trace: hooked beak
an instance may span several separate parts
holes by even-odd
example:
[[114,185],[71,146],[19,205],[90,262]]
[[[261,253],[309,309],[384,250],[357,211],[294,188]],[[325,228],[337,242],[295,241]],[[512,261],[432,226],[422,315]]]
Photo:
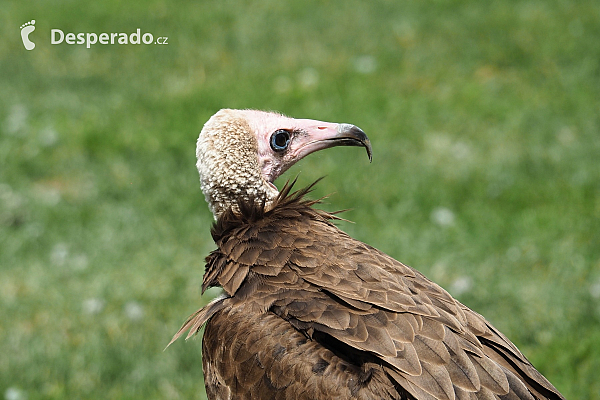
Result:
[[354,125],[345,123],[339,124],[327,123],[319,122],[316,126],[312,126],[308,129],[305,128],[300,130],[300,135],[296,139],[295,147],[292,151],[296,160],[300,159],[311,153],[324,149],[337,146],[360,146],[365,148],[370,162],[372,161],[372,149],[369,138],[361,129]]

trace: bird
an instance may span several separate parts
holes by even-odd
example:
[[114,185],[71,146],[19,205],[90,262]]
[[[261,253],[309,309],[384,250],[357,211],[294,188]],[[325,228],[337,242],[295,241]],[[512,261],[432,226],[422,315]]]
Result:
[[365,148],[370,161],[372,157],[372,146],[366,134],[356,125],[290,118],[274,111],[221,109],[205,123],[198,138],[196,152],[201,188],[215,221],[210,231],[217,247],[206,258],[202,290],[219,286],[223,293],[190,316],[174,336],[169,345],[188,331],[186,340],[204,329],[202,341],[202,363],[206,392],[209,399],[340,399],[448,400],[479,399],[564,399],[560,392],[535,368],[513,343],[482,316],[453,298],[448,292],[416,270],[369,245],[352,238],[336,226],[339,214],[314,207],[323,199],[311,200],[309,194],[318,182],[301,189],[294,189],[295,180],[289,181],[279,191],[273,182],[292,165],[313,152],[336,146],[356,146]]

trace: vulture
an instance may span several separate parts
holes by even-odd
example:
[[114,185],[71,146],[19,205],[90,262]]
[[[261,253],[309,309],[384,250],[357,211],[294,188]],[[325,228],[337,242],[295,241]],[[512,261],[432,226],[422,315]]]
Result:
[[202,289],[221,287],[224,293],[190,316],[169,344],[188,331],[188,339],[203,328],[202,361],[206,391],[209,399],[310,399],[359,399],[470,400],[479,399],[564,399],[558,390],[538,372],[514,344],[484,318],[455,299],[446,291],[419,272],[378,250],[347,235],[335,225],[337,215],[312,207],[320,201],[306,198],[314,185],[296,191],[288,181],[279,192],[273,182],[289,167],[310,153],[335,146],[363,146],[371,160],[371,143],[358,126],[292,118],[277,113],[254,110],[221,109],[207,121],[198,138],[196,156],[202,191],[216,220],[210,231],[217,247],[206,258]]

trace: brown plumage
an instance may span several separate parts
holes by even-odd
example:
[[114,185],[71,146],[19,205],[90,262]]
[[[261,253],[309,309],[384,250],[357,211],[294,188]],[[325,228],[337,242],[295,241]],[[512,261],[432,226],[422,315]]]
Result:
[[206,259],[203,290],[213,286],[223,287],[225,294],[191,316],[174,337],[173,341],[189,329],[189,338],[206,324],[203,340],[203,363],[207,393],[210,399],[445,399],[563,399],[561,395],[529,362],[511,342],[479,315],[451,297],[446,291],[415,270],[366,244],[351,238],[333,224],[334,215],[312,208],[316,202],[305,198],[311,187],[291,193],[293,184],[288,184],[273,198],[244,197],[220,213],[211,232],[217,247]]

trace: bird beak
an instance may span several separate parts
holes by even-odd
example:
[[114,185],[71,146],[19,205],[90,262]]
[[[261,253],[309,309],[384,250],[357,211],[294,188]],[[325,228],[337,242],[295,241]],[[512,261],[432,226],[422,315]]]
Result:
[[340,124],[327,123],[318,121],[306,120],[299,120],[299,124],[298,129],[299,133],[294,140],[295,142],[292,151],[296,160],[298,160],[314,152],[324,149],[337,146],[360,146],[365,148],[370,161],[372,161],[372,149],[369,138],[361,129],[354,125],[344,123]]

